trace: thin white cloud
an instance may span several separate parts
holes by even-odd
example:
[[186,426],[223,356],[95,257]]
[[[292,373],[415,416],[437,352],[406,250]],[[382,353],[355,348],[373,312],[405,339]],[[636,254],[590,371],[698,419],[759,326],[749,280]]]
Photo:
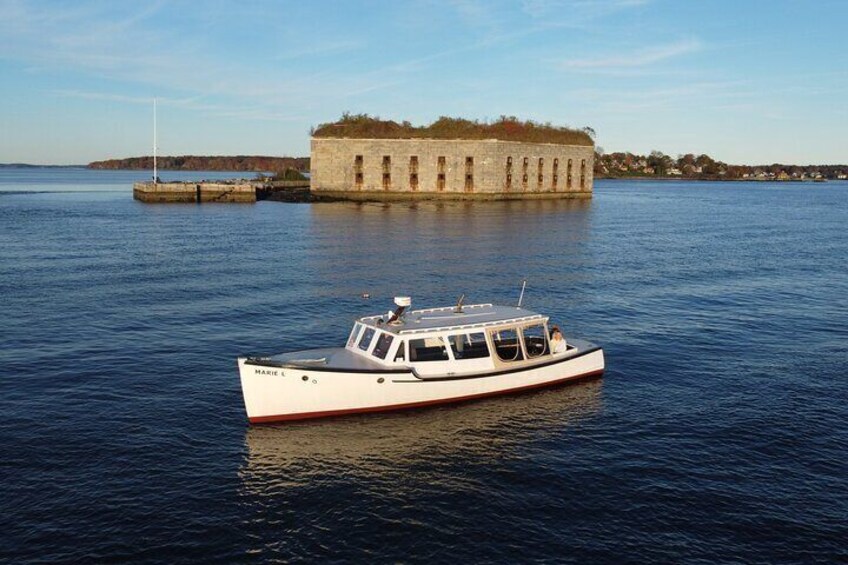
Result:
[[613,89],[581,89],[571,93],[575,100],[592,102],[598,110],[606,114],[636,115],[649,111],[685,110],[694,107],[704,110],[720,110],[724,107],[731,105],[749,104],[756,100],[757,94],[752,83],[745,80],[737,81],[699,81],[681,85],[621,91]]
[[[91,100],[100,100],[116,102],[128,104],[135,104],[148,105],[152,103],[154,97],[146,96],[133,96],[104,92],[60,89],[52,92],[61,97]],[[199,97],[181,98],[158,97],[157,102],[164,105],[181,106],[185,106],[197,103],[200,99]]]
[[449,4],[459,16],[467,26],[487,29],[491,32],[496,32],[500,30],[505,23],[497,10],[493,10],[491,4],[483,0],[450,0]]
[[[70,5],[62,9],[21,2],[0,0],[0,59],[23,61],[31,73],[52,73],[59,69],[65,72],[72,70],[113,83],[130,84],[141,95],[71,89],[53,91],[58,96],[141,105],[149,104],[155,93],[163,105],[172,105],[214,116],[261,120],[288,121],[302,119],[301,114],[327,100],[337,100],[392,87],[400,82],[396,76],[391,79],[374,72],[299,74],[294,81],[289,73],[279,71],[293,60],[338,54],[365,47],[365,41],[358,37],[340,37],[303,44],[290,43],[291,48],[278,47],[277,56],[266,56],[266,65],[210,56],[208,39],[202,35],[180,35],[167,26],[151,26],[149,21],[162,7],[161,2],[127,11],[96,3]],[[267,61],[275,61],[277,66],[269,67]]]
[[287,48],[277,55],[276,59],[282,61],[305,58],[334,55],[353,51],[365,47],[365,42],[358,40],[350,40],[343,39],[313,43],[303,46]]
[[695,39],[690,39],[669,44],[653,46],[642,48],[629,53],[590,58],[565,60],[559,63],[559,67],[564,70],[571,70],[588,71],[614,69],[627,69],[647,66],[701,50],[703,46],[701,42]]
[[[157,97],[157,101],[160,106],[171,106],[199,112],[209,115],[245,120],[272,121],[301,121],[305,116],[277,111],[275,108],[261,105],[238,105],[238,106],[208,103],[203,101],[202,97],[173,98],[169,97]],[[97,100],[137,105],[151,105],[154,97],[146,96],[130,96],[106,92],[75,90],[56,90],[52,93],[60,97],[90,100]]]
[[607,16],[623,10],[641,7],[649,4],[653,0],[523,0],[521,6],[523,12],[534,18],[548,18],[566,13],[573,17],[584,19],[595,19]]

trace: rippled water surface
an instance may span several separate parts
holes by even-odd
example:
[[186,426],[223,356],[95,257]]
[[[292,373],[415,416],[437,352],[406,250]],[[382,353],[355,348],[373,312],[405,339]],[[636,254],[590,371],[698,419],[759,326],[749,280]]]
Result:
[[[137,173],[56,170],[0,171],[0,468],[0,560],[212,562],[312,560],[430,562],[834,562],[848,560],[848,185],[706,183],[598,182],[592,202],[377,204],[142,205],[133,201],[129,188]],[[386,311],[394,294],[411,294],[417,306],[448,304],[465,292],[468,302],[515,302],[522,278],[529,279],[525,305],[551,315],[569,335],[598,341],[606,350],[608,369],[603,379],[529,394],[419,411],[249,428],[243,410],[234,357],[343,343],[354,316]]]

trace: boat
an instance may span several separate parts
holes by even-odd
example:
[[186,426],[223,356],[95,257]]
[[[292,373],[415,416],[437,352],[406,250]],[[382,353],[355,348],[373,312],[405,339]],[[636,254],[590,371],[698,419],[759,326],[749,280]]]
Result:
[[303,350],[267,356],[242,356],[237,360],[247,417],[251,424],[318,418],[369,412],[390,411],[459,402],[539,388],[603,375],[605,354],[600,346],[582,339],[554,340],[550,333],[559,329],[549,325],[549,317],[518,306],[486,304],[462,305],[462,299],[454,306],[410,310],[411,297],[395,297],[396,310],[356,319],[345,346]]

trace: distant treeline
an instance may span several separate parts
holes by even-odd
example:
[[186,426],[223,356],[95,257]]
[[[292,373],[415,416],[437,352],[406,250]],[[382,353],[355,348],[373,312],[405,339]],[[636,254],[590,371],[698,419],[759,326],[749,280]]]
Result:
[[596,152],[594,170],[596,177],[673,177],[693,179],[756,180],[819,180],[836,179],[843,180],[848,178],[848,165],[799,165],[781,164],[759,165],[734,165],[716,160],[705,154],[696,155],[692,154],[679,155],[675,158],[658,151],[653,151],[648,155],[640,155],[627,152],[604,153],[599,147]]
[[[212,171],[282,172],[288,169],[295,169],[299,171],[309,171],[310,159],[306,157],[235,156],[159,156],[156,161],[159,170]],[[92,162],[87,166],[92,169],[153,170],[153,156],[148,156],[120,159],[115,159]]]
[[594,131],[590,128],[577,129],[536,122],[529,120],[520,120],[514,116],[503,116],[492,122],[479,121],[460,118],[442,117],[429,125],[415,126],[408,121],[398,122],[382,119],[365,114],[353,114],[345,113],[338,121],[318,125],[310,132],[314,137],[322,138],[387,139],[468,139],[472,140],[487,139],[496,139],[506,141],[592,146]]

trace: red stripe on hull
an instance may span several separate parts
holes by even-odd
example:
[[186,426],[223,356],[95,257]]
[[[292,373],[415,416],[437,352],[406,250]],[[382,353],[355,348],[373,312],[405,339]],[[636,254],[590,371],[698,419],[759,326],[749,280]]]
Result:
[[256,424],[287,421],[312,419],[346,415],[366,413],[395,411],[414,408],[419,408],[443,404],[455,403],[520,392],[557,385],[565,382],[585,379],[602,376],[604,370],[603,369],[547,382],[497,391],[450,398],[401,404],[371,407],[289,414],[254,417],[248,419],[251,424]]

